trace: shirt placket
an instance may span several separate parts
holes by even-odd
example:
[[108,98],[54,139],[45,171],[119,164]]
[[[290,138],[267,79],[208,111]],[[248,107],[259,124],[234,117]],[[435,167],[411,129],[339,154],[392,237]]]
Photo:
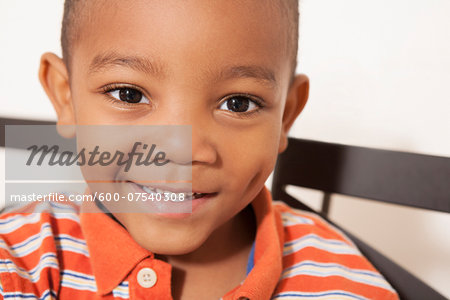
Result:
[[149,257],[137,264],[128,277],[130,297],[131,300],[144,299],[150,299],[173,300],[171,293],[171,265],[165,262]]

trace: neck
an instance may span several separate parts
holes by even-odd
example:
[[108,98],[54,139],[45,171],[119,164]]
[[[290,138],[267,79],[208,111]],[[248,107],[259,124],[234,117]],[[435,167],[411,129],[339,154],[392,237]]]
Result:
[[[246,268],[248,259],[255,236],[256,232],[256,222],[252,207],[249,205],[241,212],[215,231],[200,248],[188,254],[175,256],[157,257],[166,261],[172,265],[172,290],[174,299],[210,299],[217,298],[236,286],[246,278]],[[199,294],[203,295],[203,298],[198,298]]]
[[256,220],[250,203],[248,206],[234,217],[213,232],[203,245],[194,251],[190,253],[182,255],[166,256],[164,259],[174,266],[179,265],[196,265],[205,266],[205,264],[213,264],[217,262],[223,262],[241,252],[245,249],[250,249],[255,238],[256,228]]

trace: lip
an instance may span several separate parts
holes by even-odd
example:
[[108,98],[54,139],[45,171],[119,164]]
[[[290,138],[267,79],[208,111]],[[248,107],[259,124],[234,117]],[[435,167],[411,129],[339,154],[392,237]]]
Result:
[[[174,183],[173,185],[167,184],[166,185],[157,183],[158,184],[149,184],[141,183],[133,181],[128,181],[128,183],[132,183],[138,186],[145,186],[152,189],[158,189],[170,192],[177,193],[191,193],[208,194],[212,194],[215,192],[202,191],[195,189],[192,188],[190,183]],[[173,186],[176,184],[178,186]]]
[[[190,199],[182,201],[177,202],[171,201],[154,201],[150,200],[144,203],[147,210],[150,206],[152,214],[166,218],[175,219],[179,219],[186,218],[191,216],[203,206],[215,197],[218,193],[212,193],[196,192],[198,193],[205,194],[199,198]],[[135,191],[141,194],[145,194],[149,195],[146,191],[142,189],[141,184],[134,182],[129,181],[128,184],[130,184]],[[191,193],[191,190],[186,191],[185,187],[184,189],[166,189],[169,191],[175,193]],[[165,186],[158,185],[160,189],[164,190]],[[154,188],[153,186],[149,186],[150,188]]]

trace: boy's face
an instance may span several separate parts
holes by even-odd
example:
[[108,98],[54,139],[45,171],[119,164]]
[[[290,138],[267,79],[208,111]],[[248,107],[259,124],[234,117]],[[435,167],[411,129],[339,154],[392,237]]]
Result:
[[[72,48],[70,91],[64,83],[68,76],[61,63],[49,54],[42,56],[41,80],[56,108],[60,124],[192,125],[192,191],[215,194],[191,215],[180,218],[171,218],[153,214],[124,213],[115,215],[139,244],[153,252],[164,254],[182,254],[195,250],[217,229],[244,208],[259,192],[273,169],[277,155],[286,145],[286,133],[306,102],[308,89],[307,77],[298,76],[289,90],[291,63],[288,46],[287,19],[281,15],[281,9],[271,1],[252,0],[242,1],[219,0],[213,1],[190,0],[181,2],[176,0],[134,1],[110,0],[94,2],[89,9],[89,21],[85,18],[80,33],[81,37]],[[106,92],[104,87],[117,90]]]

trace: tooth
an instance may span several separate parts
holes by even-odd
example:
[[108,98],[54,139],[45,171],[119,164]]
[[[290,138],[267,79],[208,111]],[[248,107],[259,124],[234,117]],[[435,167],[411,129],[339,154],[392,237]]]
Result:
[[[158,194],[164,195],[164,193],[172,193],[172,192],[164,190],[157,188],[151,188],[147,186],[142,186],[142,188],[146,193],[151,194],[160,193]],[[181,193],[175,193],[179,195],[182,194],[184,194],[184,200],[192,200],[193,199],[204,194],[200,193],[186,192]],[[172,201],[176,202],[179,202],[184,201],[182,200],[177,199],[180,197],[176,197],[176,199]]]

